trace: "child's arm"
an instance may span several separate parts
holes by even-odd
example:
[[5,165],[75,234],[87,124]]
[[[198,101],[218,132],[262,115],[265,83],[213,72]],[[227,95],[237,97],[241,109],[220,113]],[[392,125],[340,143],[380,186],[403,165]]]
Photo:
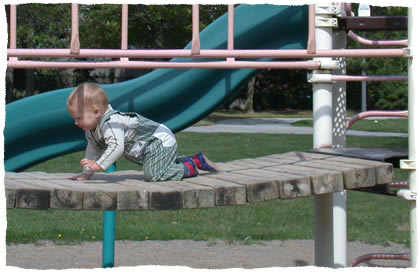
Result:
[[107,122],[104,126],[103,130],[104,138],[107,147],[103,153],[103,154],[98,153],[101,151],[96,148],[95,141],[87,132],[86,135],[88,141],[88,145],[86,149],[86,157],[79,162],[84,169],[83,173],[70,178],[70,179],[75,180],[87,180],[95,173],[93,172],[102,171],[107,168],[114,163],[117,159],[123,155],[124,149],[124,132],[117,122],[111,125]]
[[95,171],[90,167],[84,167],[82,163],[82,161],[87,160],[93,161],[100,156],[99,150],[95,148],[95,147],[92,143],[93,140],[87,132],[86,136],[88,143],[85,153],[86,158],[82,159],[80,163],[83,168],[83,173],[70,177],[67,179],[74,180],[88,180],[93,175]]
[[[110,121],[106,122],[102,128],[103,137],[107,147],[101,155],[96,161],[96,165],[92,166],[91,170],[96,171],[101,171],[106,169],[109,167],[123,155],[124,151],[124,142],[125,140],[124,131],[122,127],[122,124],[117,122],[113,120],[112,116]],[[94,170],[99,169],[101,170]]]
[[98,172],[96,171],[101,171],[105,170],[103,169],[98,165],[96,161],[87,159],[88,158],[83,158],[80,163],[83,168],[85,169],[89,169],[91,171]]

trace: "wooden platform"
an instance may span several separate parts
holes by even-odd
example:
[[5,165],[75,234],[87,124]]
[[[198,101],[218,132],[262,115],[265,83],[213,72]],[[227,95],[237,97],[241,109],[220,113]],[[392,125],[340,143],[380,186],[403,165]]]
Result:
[[232,205],[240,205],[250,202],[256,202],[274,199],[288,199],[341,191],[348,189],[362,188],[391,182],[393,177],[393,164],[334,155],[303,152],[292,152],[249,159],[244,159],[218,164],[221,171],[214,174],[203,173],[197,177],[177,181],[157,182],[149,183],[143,181],[143,173],[136,171],[120,171],[112,173],[97,173],[88,181],[78,181],[66,180],[72,173],[50,173],[36,172],[6,173],[5,181],[7,208],[57,209],[92,210],[160,210],[190,208],[207,208],[215,206]]
[[335,155],[349,157],[364,159],[380,161],[392,163],[395,168],[399,168],[399,164],[401,159],[407,159],[409,154],[408,153],[408,148],[320,148],[316,149],[311,149],[307,152],[322,153],[322,154]]

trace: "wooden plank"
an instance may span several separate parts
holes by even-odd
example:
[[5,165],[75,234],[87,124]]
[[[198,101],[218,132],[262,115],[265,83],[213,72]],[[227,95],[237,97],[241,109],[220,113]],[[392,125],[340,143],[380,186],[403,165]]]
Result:
[[120,186],[125,186],[128,188],[120,188],[121,190],[117,196],[117,210],[146,210],[144,209],[158,210],[181,209],[183,204],[182,199],[181,190],[165,186],[165,182],[148,182],[144,181],[144,177],[141,172],[135,171],[125,171],[123,172],[119,172],[95,174],[96,178],[105,179],[109,182],[111,182]]
[[237,174],[252,176],[256,178],[260,178],[263,180],[273,182],[277,184],[279,194],[279,198],[283,199],[287,199],[299,197],[307,196],[311,194],[311,187],[310,178],[308,177],[276,172],[275,171],[271,171],[266,168],[262,169],[253,169],[243,170]]
[[344,148],[320,148],[308,150],[308,152],[327,154],[338,156],[350,157],[368,160],[374,160],[383,162],[388,161],[388,162],[401,159],[408,158],[408,148],[351,148],[348,147]]
[[14,208],[16,207],[17,191],[16,189],[9,188],[5,188],[6,206],[6,208]]
[[173,188],[167,187],[165,185],[166,182],[140,182],[138,189],[144,193],[148,193],[149,203],[148,205],[150,210],[170,210],[179,209],[183,207],[182,199],[182,195],[181,190]]
[[120,199],[127,196],[126,192],[132,190],[130,188],[116,184],[110,181],[109,182],[105,176],[103,180],[98,179],[83,181],[78,181],[77,185],[84,186],[88,185],[91,188],[96,190],[84,190],[83,201],[83,209],[90,210],[118,210],[118,204],[122,201],[117,201]]
[[269,155],[273,158],[275,158],[292,161],[291,162],[291,163],[305,161],[310,161],[316,159],[325,159],[331,157],[332,157],[332,155],[328,155],[316,153],[302,152],[289,152],[287,153]]
[[177,189],[181,191],[182,199],[182,208],[207,208],[215,206],[215,192],[213,188],[207,186],[203,186],[198,184],[190,183],[182,181],[169,181],[164,183],[164,186]]
[[[133,170],[118,170],[118,171],[106,173],[106,175],[117,176],[128,176],[132,179],[139,179],[139,178],[143,179],[144,177],[144,173],[143,171]],[[103,172],[95,173],[93,177],[95,177],[95,175],[104,174]]]
[[256,168],[264,167],[269,166],[277,165],[278,163],[269,160],[265,160],[264,158],[245,158],[247,159],[242,159],[238,161],[241,162],[249,163],[255,167]]
[[358,165],[374,167],[376,172],[376,184],[387,184],[392,182],[393,180],[393,166],[391,163],[387,163],[370,160],[359,159],[340,156],[336,156],[334,157],[326,159],[329,161],[335,161],[347,163],[347,164]]
[[18,180],[5,180],[5,187],[9,189],[14,190],[15,198],[15,207],[18,208],[40,209],[44,210],[49,208],[50,191],[42,188],[38,186],[32,184],[28,184],[21,182]]
[[79,190],[74,190],[71,185],[73,183],[69,180],[48,180],[42,179],[34,180],[33,176],[21,175],[25,178],[20,178],[19,181],[26,184],[30,185],[37,186],[50,192],[50,197],[49,208],[66,209],[71,209],[78,210],[82,209],[83,191]]
[[198,184],[211,187],[215,190],[215,205],[219,206],[230,205],[241,205],[246,203],[246,190],[245,186],[226,181],[208,177],[204,176],[197,176],[197,177],[185,179],[182,181],[186,182]]
[[124,180],[133,180],[142,181],[144,182],[145,180],[143,172],[137,171],[130,170],[126,171],[119,171],[107,173],[99,172],[101,173],[96,173],[92,176],[91,180],[96,180],[94,179],[102,180],[106,179],[108,182],[112,182],[117,183]]
[[[86,185],[96,188],[97,197],[94,193],[84,196],[87,198],[86,205],[100,199],[107,199],[111,208],[115,200],[115,210],[148,210],[150,206],[149,199],[149,192],[146,190],[141,190],[141,185],[145,183],[144,181],[124,179],[127,177],[121,177],[108,173],[95,175],[97,180],[86,181]],[[103,192],[104,189],[109,192],[115,192],[115,199],[113,199],[114,196]],[[101,184],[101,179],[107,181],[106,185]]]
[[117,210],[145,210],[149,209],[149,192],[148,192],[144,190],[133,190],[131,191],[123,191],[117,192]]
[[5,181],[10,180],[8,179],[12,179],[19,178],[20,177],[20,173],[12,172],[5,172],[5,176],[4,177]]
[[5,173],[5,181],[7,207],[17,207],[43,209],[50,207],[60,209],[129,210],[161,210],[185,208],[204,208],[223,205],[237,205],[280,198],[285,199],[307,196],[311,194],[322,194],[336,192],[353,188],[367,187],[392,181],[392,164],[307,152],[290,152],[283,154],[277,154],[256,158],[243,159],[225,163],[217,163],[223,171],[216,173],[204,173],[200,176],[179,181],[157,182],[145,182],[143,172],[132,170],[109,173],[96,173],[89,181],[76,181],[65,179],[74,175],[73,173],[47,173],[41,172]]
[[251,177],[243,175],[233,172],[225,172],[221,173],[218,173],[212,176],[217,179],[235,183],[246,187],[246,194],[247,202],[257,202],[267,200],[275,199],[279,198],[279,194],[277,182],[268,180],[258,177]]
[[273,171],[297,175],[301,175],[305,176],[310,177],[311,181],[311,189],[312,193],[317,195],[322,194],[344,191],[343,176],[341,172],[331,171],[322,171],[318,169],[304,167],[290,164],[290,165],[271,167],[264,168],[271,171]]
[[142,185],[147,182],[136,180],[124,179],[126,180],[119,181],[118,184],[123,185],[127,187],[127,189],[123,188],[117,192],[117,210],[148,210],[150,202],[149,197],[149,191],[141,189]]
[[224,171],[233,171],[242,170],[250,168],[250,167],[255,168],[256,166],[251,164],[248,162],[244,162],[240,160],[235,160],[227,163],[219,170]]
[[293,163],[296,160],[292,160],[290,159],[277,157],[273,155],[267,155],[269,156],[259,157],[262,159],[266,161],[270,161],[277,164],[277,165],[281,165]]
[[234,170],[246,169],[247,167],[248,166],[232,164],[233,163],[229,162],[227,163],[216,163],[216,167],[218,168],[220,172],[226,172]]
[[354,167],[348,164],[339,164],[341,163],[331,164],[323,160],[317,161],[313,161],[296,163],[295,165],[321,169],[331,170],[339,172],[340,170],[343,174],[345,189],[352,189],[357,188],[374,186],[376,183],[376,178],[375,169],[370,167],[358,166]]
[[[37,173],[34,175],[20,175],[25,177],[40,178],[37,180],[26,180],[27,183],[34,183],[45,188],[50,190],[50,208],[71,209],[90,209],[99,210],[130,209],[127,205],[127,199],[131,200],[134,198],[137,200],[143,196],[129,187],[123,185],[113,184],[109,175],[103,174],[96,175],[97,179],[86,181],[80,181],[57,179],[52,179],[57,175],[53,174],[47,174],[42,176]],[[104,180],[99,180],[100,176],[104,178]]]
[[4,180],[4,188],[6,195],[6,207],[9,209],[14,208],[18,208],[17,205],[17,198],[18,190],[21,188],[18,186],[14,185],[14,181],[16,181],[12,178],[10,178],[14,175],[6,175],[9,173],[5,173]]
[[[126,172],[128,171],[119,171],[121,172],[103,173],[95,173],[91,180],[82,182],[84,183],[98,188],[98,195],[92,194],[88,194],[85,196],[87,199],[85,204],[90,205],[98,200],[106,199],[109,207],[115,207],[109,209],[122,210],[146,210],[150,208],[150,192],[146,190],[142,190],[141,186],[148,183],[143,181],[142,172],[134,171]],[[116,193],[115,195],[104,193],[103,190]],[[131,180],[130,178],[136,178]]]

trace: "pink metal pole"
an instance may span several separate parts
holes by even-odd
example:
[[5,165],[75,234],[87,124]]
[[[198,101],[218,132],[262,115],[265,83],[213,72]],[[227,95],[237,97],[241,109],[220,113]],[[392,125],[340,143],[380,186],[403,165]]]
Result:
[[[315,54],[308,54],[307,49],[275,50],[235,50],[209,49],[207,50],[200,50],[200,55],[193,57],[202,58],[291,58],[303,58],[326,57],[403,57],[407,54],[405,49],[318,49]],[[79,55],[72,55],[68,49],[8,49],[7,53],[9,57],[32,57],[36,58],[45,57],[50,57],[54,58],[63,57],[78,57],[82,58],[95,57],[99,58],[104,57],[118,58],[122,57],[139,58],[191,58],[191,50],[179,49],[168,49],[138,50],[132,49],[128,50],[110,49],[80,49]]]
[[345,12],[346,16],[351,16],[352,6],[352,4],[350,3],[341,3],[341,5]]
[[[227,49],[229,50],[233,50],[234,48],[234,5],[230,4],[229,6],[228,4],[228,35],[227,39],[228,43]],[[233,58],[227,58],[227,61],[235,61],[235,59]]]
[[[123,50],[127,50],[128,48],[128,4],[123,4],[122,7],[121,26],[121,49]],[[128,61],[128,58],[120,58],[121,61]]]
[[72,30],[70,48],[70,54],[79,54],[80,52],[79,30],[78,11],[78,4],[72,3],[71,6],[71,14]]
[[370,76],[360,76],[340,75],[332,75],[332,81],[349,81],[353,82],[362,81],[408,81],[408,76],[400,76],[390,75],[384,76],[386,75],[374,76],[376,75]]
[[310,4],[309,7],[308,26],[308,34],[307,53],[310,54],[315,54],[316,52],[315,30],[315,6],[314,4]]
[[370,40],[362,37],[358,35],[352,31],[349,31],[348,34],[349,37],[355,41],[360,43],[362,44],[376,46],[408,46],[408,40],[391,40],[387,41],[375,40]]
[[199,31],[200,33],[199,24],[199,5],[197,4],[193,4],[192,7],[192,38],[191,55],[200,55],[200,38]]
[[97,62],[64,62],[42,61],[8,61],[8,68],[20,68],[24,69],[35,68],[53,68],[51,69],[66,68],[91,69],[98,68],[147,68],[151,69],[160,68],[198,68],[221,69],[242,69],[246,68],[265,69],[271,68],[272,69],[319,69],[320,63],[316,61],[274,62],[242,61],[223,61],[201,62],[180,62],[158,61],[155,62],[151,61],[119,61]]
[[[9,47],[13,49],[16,49],[16,17],[16,5],[10,5],[10,32]],[[17,61],[17,58],[15,57],[9,57],[9,59],[13,61]]]
[[408,118],[408,111],[367,111],[358,114],[354,116],[346,122],[346,129],[349,129],[353,124],[359,120],[369,117],[399,117]]

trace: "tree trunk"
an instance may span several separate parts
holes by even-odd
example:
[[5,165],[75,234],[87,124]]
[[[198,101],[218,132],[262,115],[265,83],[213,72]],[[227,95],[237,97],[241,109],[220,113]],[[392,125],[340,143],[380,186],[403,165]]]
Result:
[[256,76],[253,76],[248,83],[247,93],[245,103],[245,112],[248,113],[254,113],[253,104],[253,100],[254,96],[255,86]]
[[34,93],[34,87],[35,83],[34,76],[34,69],[26,69],[25,80],[26,97],[32,96]]
[[13,69],[7,69],[6,72],[6,104],[12,102],[13,100],[13,87],[14,83],[13,76]]

